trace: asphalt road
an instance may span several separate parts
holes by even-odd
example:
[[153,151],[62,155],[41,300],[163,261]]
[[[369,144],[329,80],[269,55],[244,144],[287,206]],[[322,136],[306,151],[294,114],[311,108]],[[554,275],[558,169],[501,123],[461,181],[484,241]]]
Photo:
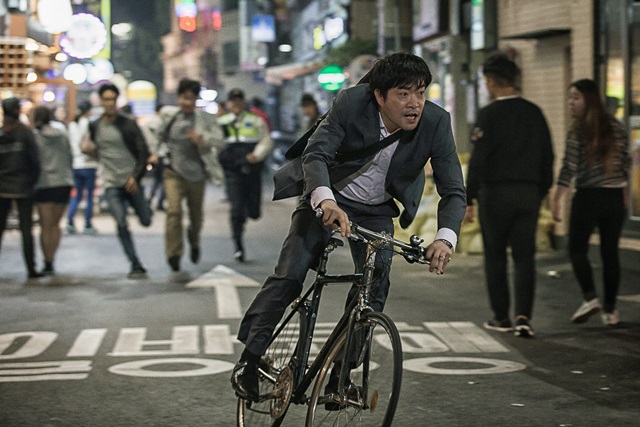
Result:
[[[0,259],[0,426],[234,426],[236,402],[228,382],[230,371],[242,348],[235,340],[239,320],[266,275],[272,271],[294,202],[265,202],[263,219],[248,224],[248,263],[238,264],[232,260],[227,218],[228,207],[219,188],[208,189],[202,260],[197,266],[183,258],[183,271],[172,274],[163,256],[163,212],[156,213],[152,226],[145,230],[130,219],[141,258],[150,272],[147,280],[126,280],[128,266],[115,236],[113,222],[107,215],[96,218],[97,236],[64,236],[56,262],[57,276],[26,282],[17,231],[5,234]],[[401,332],[405,360],[402,393],[395,426],[640,426],[640,253],[626,255],[619,308],[624,325],[617,329],[606,329],[597,317],[582,325],[571,324],[568,319],[580,302],[578,287],[563,253],[550,253],[538,257],[538,290],[533,324],[537,336],[532,340],[482,330],[482,323],[490,317],[480,256],[457,255],[443,277],[429,276],[424,267],[406,264],[400,257],[394,261],[393,288],[385,311],[396,321]],[[320,320],[326,329],[339,317],[346,290],[334,286],[325,295]],[[346,252],[335,253],[331,262],[336,270],[349,271],[350,261]],[[284,425],[299,426],[305,408],[293,406]]]

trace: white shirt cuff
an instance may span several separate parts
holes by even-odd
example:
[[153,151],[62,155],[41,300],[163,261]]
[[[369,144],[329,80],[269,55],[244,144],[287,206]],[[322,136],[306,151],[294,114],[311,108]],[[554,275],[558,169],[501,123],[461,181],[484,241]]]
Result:
[[448,228],[441,228],[437,233],[435,238],[434,241],[441,240],[439,239],[444,239],[450,242],[453,246],[454,253],[457,243],[457,237],[456,233],[452,230]]
[[311,208],[316,209],[322,201],[329,199],[335,201],[335,198],[332,191],[329,187],[318,187],[311,192]]

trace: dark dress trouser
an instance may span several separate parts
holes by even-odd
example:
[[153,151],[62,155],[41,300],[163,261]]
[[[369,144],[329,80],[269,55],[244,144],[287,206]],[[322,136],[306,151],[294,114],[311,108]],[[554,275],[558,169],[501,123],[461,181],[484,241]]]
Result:
[[[273,275],[269,276],[245,314],[238,331],[238,340],[244,343],[248,351],[256,355],[263,355],[268,347],[269,341],[278,323],[282,318],[288,306],[301,294],[305,278],[309,269],[315,265],[322,251],[331,237],[330,229],[323,226],[306,200],[300,200],[292,216],[289,232],[283,244],[277,264]],[[393,225],[392,218],[395,208],[389,204],[374,206],[366,206],[353,202],[346,206],[338,199],[339,205],[348,214],[351,221],[375,231],[384,231],[393,235]],[[392,253],[388,250],[378,252],[374,282],[372,286],[371,306],[377,311],[382,311],[389,291],[389,273]],[[366,245],[349,241],[351,253],[357,271],[360,270],[366,256]],[[356,289],[351,288],[347,302],[356,293]]]
[[16,200],[19,218],[19,223],[22,239],[23,258],[29,274],[35,273],[35,253],[32,230],[33,224],[32,214],[34,201],[32,197],[27,197],[23,198],[0,198],[0,246],[2,241],[2,236],[5,230],[8,216],[11,206],[12,200]]
[[257,165],[246,166],[244,171],[242,168],[232,169],[224,169],[226,189],[230,204],[230,220],[232,231],[232,238],[236,246],[235,251],[244,250],[243,243],[243,236],[244,228],[247,218],[258,219],[261,214],[261,199],[262,195],[261,172],[262,163]]
[[531,320],[535,290],[535,274],[536,231],[542,197],[538,185],[522,183],[506,183],[484,186],[480,189],[478,198],[479,212],[484,248],[484,262],[486,281],[491,307],[497,320],[509,319],[510,296],[507,269],[507,247],[510,245],[514,266],[515,315],[523,315]]

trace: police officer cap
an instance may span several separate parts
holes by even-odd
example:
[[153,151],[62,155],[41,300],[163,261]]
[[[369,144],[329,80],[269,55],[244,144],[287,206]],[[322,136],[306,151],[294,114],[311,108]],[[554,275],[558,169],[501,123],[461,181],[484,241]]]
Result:
[[245,99],[245,95],[243,91],[241,89],[235,88],[228,93],[228,95],[227,99],[230,100],[235,99],[239,99],[243,100]]

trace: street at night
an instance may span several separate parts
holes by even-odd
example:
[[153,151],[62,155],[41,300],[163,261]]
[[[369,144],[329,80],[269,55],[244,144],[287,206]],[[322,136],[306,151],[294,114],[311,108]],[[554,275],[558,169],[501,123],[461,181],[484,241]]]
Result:
[[[640,0],[0,0],[0,427],[212,427],[305,426],[566,427],[640,427]],[[332,247],[319,220],[347,235],[350,221],[374,230]],[[329,255],[327,276],[318,255],[323,248]],[[396,249],[391,270],[391,232]]]
[[[134,237],[150,277],[146,280],[126,280],[127,263],[118,245],[111,217],[97,217],[98,236],[64,236],[58,256],[57,276],[25,281],[18,232],[7,233],[3,242],[0,325],[0,424],[4,426],[176,426],[234,426],[236,401],[228,379],[242,346],[234,340],[240,319],[264,278],[272,271],[294,202],[265,202],[263,219],[248,225],[246,264],[233,261],[227,216],[228,207],[220,188],[210,187],[207,193],[202,262],[194,266],[184,259],[182,272],[172,273],[163,258],[163,212],[155,213],[152,226],[146,230],[130,218]],[[428,274],[423,266],[409,265],[401,258],[395,258],[391,294],[385,311],[397,322],[403,340],[404,362],[402,393],[394,425],[469,426],[560,426],[637,425],[640,414],[635,403],[640,397],[638,341],[640,337],[640,271],[625,268],[619,306],[624,326],[614,329],[603,328],[598,315],[582,326],[568,321],[579,300],[578,288],[564,253],[551,253],[538,256],[538,290],[533,324],[537,335],[532,340],[484,330],[481,325],[490,316],[483,277],[481,256],[458,254],[443,277]],[[318,334],[326,333],[340,314],[346,290],[330,286],[325,295]],[[301,426],[306,408],[293,406],[283,425]],[[336,252],[330,263],[348,273],[351,263],[347,252]],[[637,253],[628,265],[637,266]]]

